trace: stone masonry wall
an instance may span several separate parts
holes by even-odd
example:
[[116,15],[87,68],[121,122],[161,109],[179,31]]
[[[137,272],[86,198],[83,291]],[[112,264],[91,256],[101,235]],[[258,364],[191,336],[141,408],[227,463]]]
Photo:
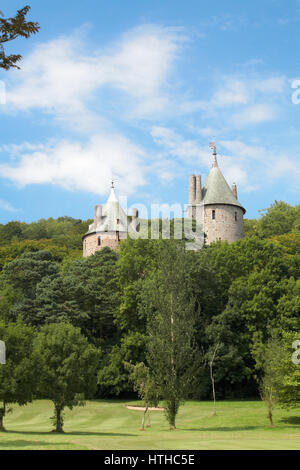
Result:
[[[231,243],[243,238],[244,234],[243,215],[243,211],[240,207],[220,204],[210,205],[205,206],[204,215],[204,222],[205,232],[207,236],[206,241],[207,245],[216,240],[226,240]],[[215,210],[215,219],[212,218],[212,211]],[[236,212],[237,220],[235,220],[235,214]]]
[[[87,257],[94,254],[95,252],[100,250],[105,247],[108,247],[115,250],[118,246],[118,239],[115,232],[110,233],[108,232],[106,233],[94,233],[88,234],[84,237],[83,242],[83,257]],[[98,239],[99,235],[101,238],[101,243],[102,244],[98,245]],[[121,233],[120,235],[120,239],[123,238]]]

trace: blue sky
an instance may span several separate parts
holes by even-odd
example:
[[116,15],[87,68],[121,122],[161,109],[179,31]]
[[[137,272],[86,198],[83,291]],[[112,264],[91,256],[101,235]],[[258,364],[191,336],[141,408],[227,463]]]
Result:
[[[85,219],[93,217],[93,206],[106,200],[112,175],[116,180],[119,194],[128,197],[128,205],[159,203],[187,203],[189,173],[200,173],[205,180],[211,166],[210,141],[215,139],[219,156],[219,165],[229,184],[237,183],[238,198],[247,210],[246,217],[259,217],[259,210],[270,206],[274,199],[299,204],[300,78],[299,46],[300,0],[213,0],[209,2],[197,0],[113,0],[109,2],[98,0],[70,0],[46,2],[31,0],[30,19],[40,22],[40,33],[29,39],[12,41],[5,51],[24,55],[20,70],[1,71],[2,95],[0,90],[0,173],[1,183],[0,206],[0,224],[12,220],[33,221],[38,219],[65,215]],[[12,16],[25,5],[24,0],[1,1],[0,8],[6,16]]]

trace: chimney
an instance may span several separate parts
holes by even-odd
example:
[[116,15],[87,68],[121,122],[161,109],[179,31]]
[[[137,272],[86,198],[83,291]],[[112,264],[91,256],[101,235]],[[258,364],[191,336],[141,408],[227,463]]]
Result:
[[196,204],[200,204],[202,199],[201,184],[201,175],[197,175],[196,178],[196,196],[195,200]]
[[237,199],[237,187],[235,183],[233,183],[232,186],[232,191],[236,199]]
[[196,179],[195,175],[190,175],[189,180],[189,203],[190,205],[194,205],[196,200]]
[[94,211],[94,227],[95,231],[97,227],[101,222],[102,216],[102,205],[96,205]]
[[132,208],[132,225],[135,230],[137,230],[138,222],[138,215],[139,217],[138,209],[136,208]]

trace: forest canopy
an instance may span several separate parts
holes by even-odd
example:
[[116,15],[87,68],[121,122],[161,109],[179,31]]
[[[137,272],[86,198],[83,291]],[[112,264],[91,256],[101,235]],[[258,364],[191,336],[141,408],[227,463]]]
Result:
[[[212,351],[218,343],[218,352],[214,361],[214,373],[217,398],[259,397],[259,378],[262,373],[257,353],[274,333],[284,338],[299,334],[300,290],[299,272],[300,268],[300,207],[276,201],[269,209],[263,211],[258,219],[245,219],[245,238],[232,244],[219,241],[196,251],[184,251],[184,241],[140,239],[122,241],[118,250],[112,251],[107,247],[86,258],[82,257],[82,238],[92,220],[84,221],[67,217],[44,219],[31,223],[13,221],[0,226],[0,320],[7,325],[21,324],[38,332],[53,324],[69,324],[79,329],[90,345],[99,351],[96,397],[128,396],[135,393],[126,363],[148,365],[149,326],[159,314],[158,305],[154,300],[160,280],[165,278],[167,259],[164,254],[173,247],[181,248],[184,259],[178,267],[178,276],[182,275],[188,288],[188,298],[192,300],[185,311],[193,310],[193,326],[189,329],[196,359],[192,382],[189,387],[189,394],[193,399],[211,398],[209,366]],[[181,298],[182,308],[187,296]]]

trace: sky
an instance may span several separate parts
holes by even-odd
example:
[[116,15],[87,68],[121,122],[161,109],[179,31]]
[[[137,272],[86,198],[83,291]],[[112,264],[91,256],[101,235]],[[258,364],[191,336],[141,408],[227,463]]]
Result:
[[[93,218],[93,206],[106,202],[113,177],[119,197],[128,197],[128,206],[180,203],[183,207],[188,201],[188,180],[190,174],[201,174],[203,182],[211,169],[212,159],[209,142],[216,141],[219,166],[229,185],[236,182],[239,202],[245,207],[247,219],[259,217],[261,211],[280,199],[292,205],[299,204],[300,161],[299,154],[300,132],[300,0],[185,0],[84,0],[53,0],[49,2],[28,0],[31,10],[28,19],[40,22],[40,32],[28,39],[18,39],[6,45],[6,53],[22,53],[21,70],[0,71],[0,223],[16,220],[30,222],[42,218],[66,216],[84,219]],[[26,5],[26,0],[0,0],[0,9],[6,17],[14,16],[17,10]]]

